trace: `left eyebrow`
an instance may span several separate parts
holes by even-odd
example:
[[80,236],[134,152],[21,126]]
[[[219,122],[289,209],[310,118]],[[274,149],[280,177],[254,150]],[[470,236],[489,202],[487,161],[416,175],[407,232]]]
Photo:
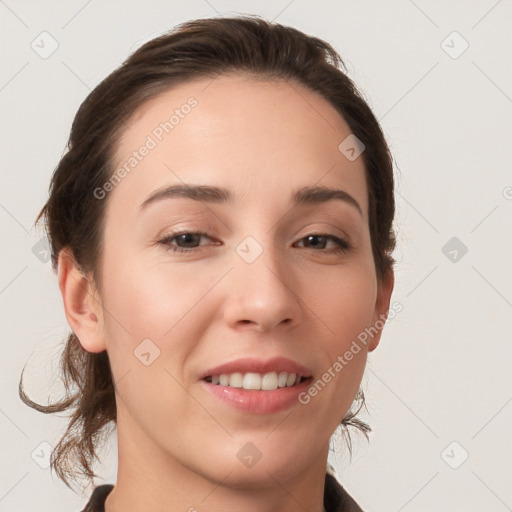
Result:
[[361,217],[363,217],[363,213],[359,204],[353,196],[341,189],[336,189],[320,186],[316,186],[314,187],[305,187],[300,189],[294,194],[293,199],[296,204],[316,204],[334,200],[340,200],[352,206],[357,210]]
[[[183,184],[175,184],[155,191],[141,204],[141,209],[147,208],[150,204],[164,199],[177,198],[188,198],[194,200],[220,204],[232,201],[234,195],[226,188],[205,185]],[[295,192],[292,197],[293,202],[298,205],[305,204],[318,204],[334,200],[339,200],[354,207],[362,217],[363,213],[359,204],[353,196],[341,189],[336,189],[320,186],[315,186],[311,187],[304,187]]]

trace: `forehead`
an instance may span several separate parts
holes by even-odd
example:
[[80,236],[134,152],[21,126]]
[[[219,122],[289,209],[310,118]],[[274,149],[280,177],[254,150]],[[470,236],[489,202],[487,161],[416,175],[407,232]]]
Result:
[[356,197],[366,215],[367,207],[365,171],[362,157],[350,162],[340,151],[338,145],[350,135],[350,128],[333,106],[319,94],[295,82],[256,79],[241,75],[225,75],[220,77],[194,80],[173,87],[142,104],[127,122],[128,128],[120,140],[116,152],[115,169],[125,168],[124,177],[112,191],[110,201],[115,203],[123,198],[123,204],[139,205],[150,192],[163,185],[182,182],[218,185],[243,192],[245,200],[250,200],[250,190],[255,194],[263,190],[283,194],[288,188],[290,196],[293,190],[307,185],[341,186]]

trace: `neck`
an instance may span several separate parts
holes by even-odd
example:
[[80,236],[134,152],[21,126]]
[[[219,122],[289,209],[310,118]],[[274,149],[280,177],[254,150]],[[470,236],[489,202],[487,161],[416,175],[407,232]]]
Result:
[[202,468],[186,466],[187,461],[181,461],[156,446],[141,430],[130,425],[129,436],[125,435],[127,428],[124,418],[118,416],[117,427],[118,453],[118,468],[117,483],[107,498],[105,504],[105,512],[127,512],[145,510],[156,512],[235,512],[295,512],[300,509],[315,512],[324,512],[323,501],[328,445],[304,468],[299,468],[291,461],[273,472],[269,467],[256,474],[256,466],[241,473],[236,466],[222,475],[216,468]]

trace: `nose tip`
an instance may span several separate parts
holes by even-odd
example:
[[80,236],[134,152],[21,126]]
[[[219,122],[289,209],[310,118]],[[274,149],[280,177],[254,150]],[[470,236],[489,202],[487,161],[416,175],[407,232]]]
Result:
[[278,265],[273,264],[271,268],[267,261],[261,260],[250,265],[246,264],[240,266],[231,276],[226,301],[224,314],[226,322],[233,328],[250,328],[260,332],[272,330],[279,326],[291,327],[299,323],[302,317],[302,309],[299,301],[293,290],[293,277],[290,272],[279,271]]

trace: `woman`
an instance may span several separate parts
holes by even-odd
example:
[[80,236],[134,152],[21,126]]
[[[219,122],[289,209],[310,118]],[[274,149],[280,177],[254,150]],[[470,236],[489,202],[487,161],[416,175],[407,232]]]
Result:
[[365,401],[360,386],[368,353],[378,346],[393,290],[394,206],[392,160],[378,122],[343,69],[341,58],[327,42],[254,16],[193,20],[143,45],[91,92],[79,109],[70,133],[69,148],[52,177],[50,196],[37,219],[45,218],[67,319],[72,330],[62,356],[63,379],[69,393],[61,402],[44,407],[31,401],[20,386],[20,395],[27,404],[45,413],[74,409],[68,429],[52,454],[51,465],[67,485],[78,476],[96,477],[91,467],[102,435],[115,424],[118,444],[118,475],[116,484],[96,487],[84,511],[268,510],[361,511],[327,465],[330,439],[338,426],[369,431],[369,426],[355,417]]

